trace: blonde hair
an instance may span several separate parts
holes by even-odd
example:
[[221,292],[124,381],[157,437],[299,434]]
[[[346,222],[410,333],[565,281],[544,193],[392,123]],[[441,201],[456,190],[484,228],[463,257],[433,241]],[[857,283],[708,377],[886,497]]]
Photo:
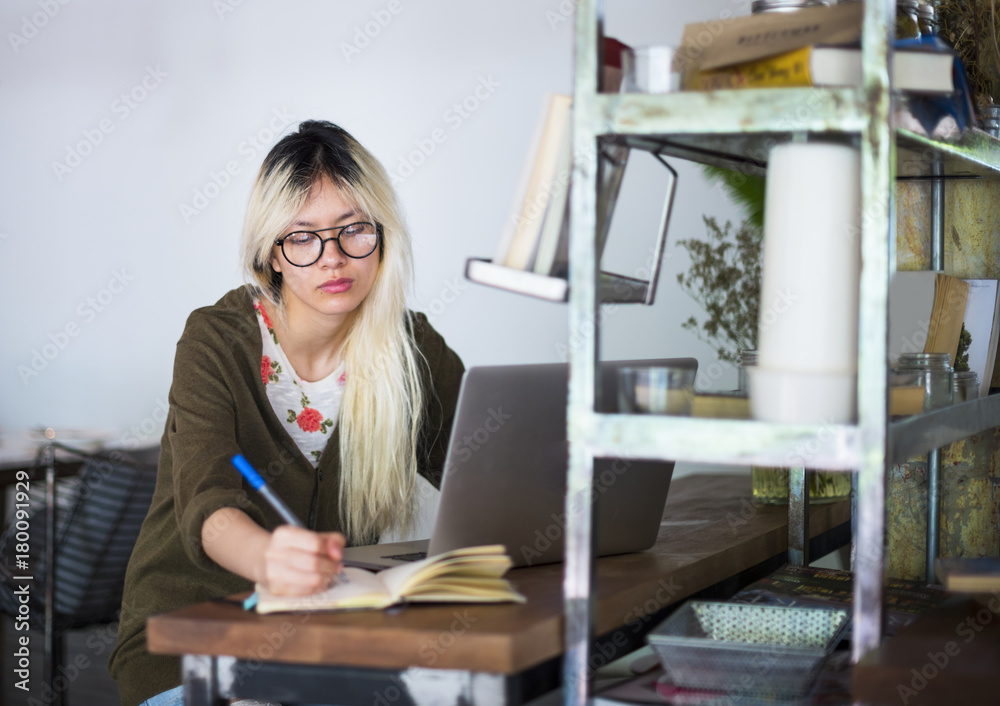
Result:
[[410,237],[388,175],[380,162],[344,130],[328,122],[308,121],[301,124],[298,131],[282,139],[265,158],[252,190],[243,231],[242,254],[248,280],[273,307],[278,318],[284,315],[281,275],[269,265],[275,242],[304,205],[314,184],[324,176],[329,178],[361,215],[382,225],[382,238],[376,255],[380,261],[374,285],[358,309],[341,351],[347,374],[339,416],[341,468],[339,506],[344,533],[351,544],[370,543],[389,528],[404,531],[412,528],[419,432],[423,417],[424,397],[421,371],[427,366],[413,340],[412,322],[406,310],[405,297],[412,280],[412,251]]

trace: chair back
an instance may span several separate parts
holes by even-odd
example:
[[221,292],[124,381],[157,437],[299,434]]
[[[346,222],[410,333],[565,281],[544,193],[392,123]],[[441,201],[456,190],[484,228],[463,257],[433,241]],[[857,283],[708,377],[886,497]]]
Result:
[[[78,476],[57,480],[56,521],[54,555],[56,630],[63,630],[116,621],[120,612],[125,571],[142,523],[149,508],[156,480],[156,462],[159,452],[157,448],[132,454],[116,451],[87,454]],[[41,491],[31,493],[29,524],[29,552],[34,579],[30,597],[30,625],[43,627],[46,559],[45,497]],[[16,615],[19,606],[13,571],[19,533],[18,522],[12,521],[0,539],[0,555],[4,560],[0,570],[0,611]]]

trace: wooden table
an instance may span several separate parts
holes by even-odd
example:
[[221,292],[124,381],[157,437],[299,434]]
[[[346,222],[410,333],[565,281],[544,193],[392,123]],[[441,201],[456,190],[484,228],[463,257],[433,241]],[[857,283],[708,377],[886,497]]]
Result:
[[[378,706],[472,701],[501,704],[523,701],[558,685],[559,658],[563,650],[562,564],[512,570],[507,576],[529,600],[524,605],[415,605],[392,611],[257,615],[228,604],[204,603],[148,619],[148,646],[153,653],[184,655],[184,677],[190,704],[215,704],[220,697],[315,701]],[[650,551],[599,559],[596,633],[602,637],[595,647],[591,663],[595,669],[640,645],[642,636],[669,612],[670,606],[693,596],[725,597],[783,564],[788,544],[787,511],[781,506],[754,506],[750,498],[750,476],[708,475],[679,478],[672,483],[657,543]],[[849,542],[850,502],[813,505],[809,516],[814,557]]]

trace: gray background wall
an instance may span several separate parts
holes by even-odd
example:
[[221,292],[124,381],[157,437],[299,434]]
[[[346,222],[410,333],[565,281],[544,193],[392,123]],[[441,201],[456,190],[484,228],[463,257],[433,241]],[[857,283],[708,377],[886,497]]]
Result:
[[[328,118],[352,132],[394,172],[415,240],[417,278],[411,306],[426,312],[467,365],[559,361],[575,339],[567,328],[566,307],[493,290],[463,280],[465,258],[492,255],[508,213],[531,134],[547,91],[570,92],[572,20],[570,0],[479,2],[191,0],[160,4],[99,0],[6,0],[0,12],[0,251],[0,424],[8,433],[37,426],[109,429],[122,444],[154,443],[161,431],[176,341],[188,313],[239,284],[238,240],[251,180],[265,153],[278,138],[304,117]],[[738,214],[692,165],[676,162],[681,175],[657,304],[651,308],[619,306],[605,311],[605,358],[694,355],[705,369],[716,360],[711,350],[679,326],[697,307],[675,284],[688,259],[672,245],[678,237],[704,237],[702,214],[738,220]],[[636,154],[628,171],[604,265],[627,274],[642,268],[653,240],[667,173],[647,155]],[[749,0],[669,1],[634,0],[610,4],[606,32],[632,45],[677,44],[685,23],[748,12]],[[727,369],[712,385],[732,388],[736,374]],[[438,129],[445,137],[429,151],[426,142]]]

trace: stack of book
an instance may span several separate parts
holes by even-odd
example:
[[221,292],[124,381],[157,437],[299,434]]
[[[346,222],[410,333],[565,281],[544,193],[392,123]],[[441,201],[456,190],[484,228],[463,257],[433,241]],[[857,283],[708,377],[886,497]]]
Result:
[[[839,3],[832,6],[809,8],[790,13],[763,13],[734,19],[725,24],[718,21],[686,25],[679,52],[683,90],[708,90],[776,87],[839,86],[862,86],[862,63],[859,43],[863,8],[862,3]],[[910,92],[945,95],[955,91],[953,76],[954,54],[941,45],[933,43],[906,44],[898,43],[894,52],[891,81],[894,89]]]

